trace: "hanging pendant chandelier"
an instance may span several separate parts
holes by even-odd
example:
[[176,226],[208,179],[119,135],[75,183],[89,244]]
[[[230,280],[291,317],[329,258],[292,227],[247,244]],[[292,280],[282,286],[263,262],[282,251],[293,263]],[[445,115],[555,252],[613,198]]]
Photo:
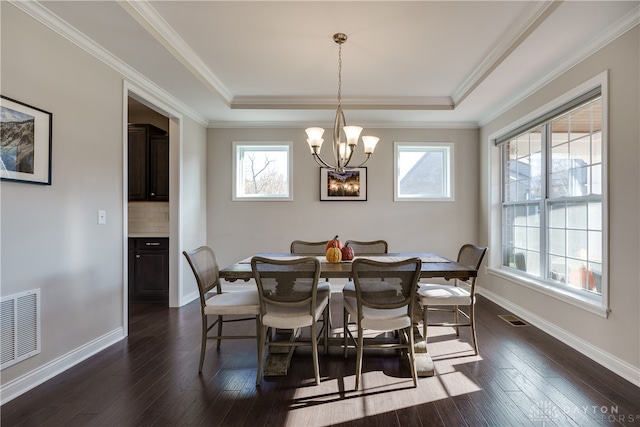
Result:
[[341,172],[348,168],[360,167],[369,160],[374,151],[379,138],[374,136],[362,136],[366,158],[359,166],[349,166],[352,157],[359,140],[362,127],[356,126],[347,126],[341,103],[341,95],[342,49],[342,45],[347,41],[347,35],[340,33],[336,33],[333,37],[334,41],[339,45],[338,80],[338,102],[334,124],[333,133],[333,165],[325,161],[320,157],[320,150],[324,140],[322,137],[325,130],[319,127],[312,127],[305,129],[308,136],[307,141],[313,157],[319,165],[333,170],[337,172]]

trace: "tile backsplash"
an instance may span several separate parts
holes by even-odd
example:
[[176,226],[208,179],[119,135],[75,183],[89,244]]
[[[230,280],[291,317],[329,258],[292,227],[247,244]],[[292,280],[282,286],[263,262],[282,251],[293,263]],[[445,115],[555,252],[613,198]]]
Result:
[[138,236],[161,237],[169,237],[169,202],[129,202],[128,207],[128,234],[133,237]]

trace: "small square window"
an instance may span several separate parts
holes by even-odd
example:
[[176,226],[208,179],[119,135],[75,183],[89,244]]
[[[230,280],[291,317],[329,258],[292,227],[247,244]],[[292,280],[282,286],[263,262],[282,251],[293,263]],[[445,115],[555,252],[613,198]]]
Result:
[[403,143],[397,142],[394,144],[395,152],[394,201],[414,201],[418,200],[429,201],[453,201],[453,143]]
[[233,142],[233,149],[233,201],[249,200],[292,201],[292,163],[291,159],[292,147],[292,142]]

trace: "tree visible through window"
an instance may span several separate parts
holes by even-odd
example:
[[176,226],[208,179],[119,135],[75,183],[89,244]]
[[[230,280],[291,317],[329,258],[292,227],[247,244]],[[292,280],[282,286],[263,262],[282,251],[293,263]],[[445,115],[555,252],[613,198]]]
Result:
[[234,171],[235,177],[234,200],[249,199],[291,200],[290,160],[290,143],[267,144],[247,143],[234,143]]

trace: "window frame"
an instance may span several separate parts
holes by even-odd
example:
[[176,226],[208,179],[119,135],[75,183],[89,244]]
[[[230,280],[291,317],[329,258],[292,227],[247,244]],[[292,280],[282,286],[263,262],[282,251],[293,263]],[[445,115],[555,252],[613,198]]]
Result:
[[[232,201],[293,201],[293,143],[289,141],[234,141],[232,145]],[[240,183],[243,177],[238,167],[242,153],[252,149],[255,151],[265,151],[270,148],[275,149],[275,151],[283,151],[287,153],[287,171],[288,177],[287,188],[288,194],[284,195],[251,195],[237,194],[240,187]]]
[[[394,142],[394,202],[413,202],[411,201],[430,202],[455,201],[455,167],[454,169],[455,160],[454,143],[448,142]],[[413,195],[402,195],[399,188],[400,182],[400,155],[403,148],[409,151],[423,149],[426,151],[436,151],[444,153],[444,165],[443,178],[444,184],[447,189],[445,196]]]
[[[490,163],[494,166],[490,168],[492,186],[490,190],[492,208],[488,223],[490,244],[499,249],[491,254],[487,272],[496,275],[516,284],[529,288],[606,318],[610,312],[609,303],[609,255],[608,234],[609,230],[608,213],[608,119],[608,72],[605,71],[513,123],[489,136],[487,141],[492,145]],[[503,197],[504,169],[503,148],[499,143],[504,134],[514,136],[513,129],[519,129],[554,110],[562,109],[562,106],[599,87],[602,105],[601,158],[601,174],[602,184],[600,200],[602,204],[601,211],[602,278],[600,295],[556,283],[543,277],[537,277],[503,265]],[[547,236],[550,228],[546,223],[541,225],[541,244],[547,257]],[[544,210],[541,214],[546,218],[548,206],[554,199],[543,198],[541,205]]]

